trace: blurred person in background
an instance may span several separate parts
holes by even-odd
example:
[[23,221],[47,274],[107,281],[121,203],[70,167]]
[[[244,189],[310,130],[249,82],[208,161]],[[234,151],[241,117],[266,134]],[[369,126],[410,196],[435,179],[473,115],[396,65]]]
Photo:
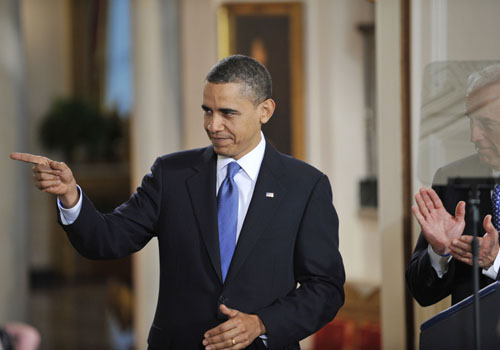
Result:
[[499,248],[500,208],[500,188],[498,179],[500,175],[500,65],[493,65],[470,75],[468,81],[468,87],[466,95],[466,114],[470,121],[470,141],[475,144],[476,154],[454,162],[438,169],[434,177],[432,189],[422,189],[415,195],[416,203],[412,210],[422,230],[406,272],[407,285],[415,298],[422,306],[432,305],[451,294],[453,305],[473,293],[472,276],[472,251],[471,247],[473,225],[470,209],[466,204],[468,197],[468,191],[458,191],[451,186],[447,186],[449,178],[494,178],[497,184],[490,193],[481,192],[479,211],[480,221],[477,228],[479,245],[480,288],[485,286],[499,279],[500,259]]
[[39,332],[33,327],[27,324],[16,322],[10,322],[5,324],[3,328],[0,328],[0,350],[37,350],[41,342],[41,338]]

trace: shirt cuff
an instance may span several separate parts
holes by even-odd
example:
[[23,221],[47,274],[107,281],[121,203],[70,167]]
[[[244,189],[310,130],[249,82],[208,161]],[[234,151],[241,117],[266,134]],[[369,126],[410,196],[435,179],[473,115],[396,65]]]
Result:
[[262,341],[265,347],[267,348],[268,346],[268,339],[266,334],[262,335],[259,336],[259,337]]
[[74,207],[70,208],[64,208],[61,203],[59,197],[57,197],[57,203],[59,210],[60,214],[60,218],[63,225],[70,225],[74,223],[78,217],[81,210],[82,204],[82,191],[79,185],[77,185],[77,187],[79,195],[79,199],[77,203]]
[[491,265],[489,269],[485,270],[484,268],[482,271],[482,273],[488,277],[489,277],[494,280],[496,280],[500,266],[500,250],[496,257],[493,264]]
[[453,257],[449,256],[444,257],[434,252],[430,244],[428,246],[428,253],[431,263],[432,266],[436,272],[438,277],[441,278],[448,272],[448,263],[452,258]]

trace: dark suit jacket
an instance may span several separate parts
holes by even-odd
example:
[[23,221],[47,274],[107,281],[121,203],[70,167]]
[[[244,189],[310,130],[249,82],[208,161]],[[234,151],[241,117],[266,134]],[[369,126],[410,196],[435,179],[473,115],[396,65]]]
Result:
[[[113,213],[104,215],[96,211],[88,198],[84,195],[82,210],[77,220],[71,225],[64,227],[72,243],[81,254],[92,259],[120,258],[139,250],[153,237],[158,237],[160,256],[160,288],[156,313],[148,339],[149,347],[157,349],[201,349],[204,332],[226,320],[218,310],[220,302],[243,312],[257,314],[266,326],[269,349],[299,349],[298,341],[313,333],[332,319],[344,302],[343,286],[345,279],[343,264],[338,248],[338,218],[332,203],[331,187],[326,176],[307,164],[279,153],[267,143],[265,154],[252,198],[239,238],[226,280],[222,284],[219,250],[216,199],[216,156],[212,147],[187,151],[164,156],[156,160],[151,173],[145,176],[141,185],[128,201],[115,209]],[[265,196],[267,192],[274,192],[274,197]]]
[[[406,271],[406,279],[408,287],[415,298],[422,306],[432,305],[451,294],[453,304],[457,303],[473,293],[472,277],[473,273],[472,267],[452,258],[448,266],[448,272],[440,279],[431,264],[427,250],[428,244],[421,232],[413,254]],[[469,191],[458,191],[447,185],[448,179],[457,177],[468,178],[491,178],[491,170],[480,162],[478,156],[474,155],[452,163],[438,170],[433,181],[433,187],[443,202],[444,206],[451,215],[455,215],[455,209],[458,202],[462,200],[466,202],[466,225],[463,234],[472,235],[473,229],[470,206],[467,200]],[[477,227],[477,232],[480,237],[484,235],[483,221],[485,216],[492,213],[492,205],[489,191],[481,191],[479,208],[480,218]],[[480,272],[480,288],[494,281]]]

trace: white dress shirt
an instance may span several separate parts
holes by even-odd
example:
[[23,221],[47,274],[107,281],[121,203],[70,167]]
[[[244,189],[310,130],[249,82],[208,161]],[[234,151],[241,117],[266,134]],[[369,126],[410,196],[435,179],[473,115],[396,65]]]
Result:
[[57,202],[59,209],[61,222],[65,225],[71,225],[78,217],[81,210],[82,204],[82,191],[79,185],[77,185],[77,187],[79,194],[79,199],[77,203],[74,207],[70,208],[64,208],[61,203],[59,198],[58,196]]

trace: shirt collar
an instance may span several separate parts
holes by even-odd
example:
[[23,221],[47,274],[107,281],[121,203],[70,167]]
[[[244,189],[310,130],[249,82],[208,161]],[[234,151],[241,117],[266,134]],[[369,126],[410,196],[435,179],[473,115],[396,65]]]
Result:
[[[237,162],[245,172],[249,176],[252,181],[256,181],[264,155],[265,151],[266,144],[264,136],[261,130],[261,139],[258,145],[252,150],[244,156],[237,161]],[[235,160],[231,158],[218,155],[217,158],[217,173],[219,173],[226,165]]]

